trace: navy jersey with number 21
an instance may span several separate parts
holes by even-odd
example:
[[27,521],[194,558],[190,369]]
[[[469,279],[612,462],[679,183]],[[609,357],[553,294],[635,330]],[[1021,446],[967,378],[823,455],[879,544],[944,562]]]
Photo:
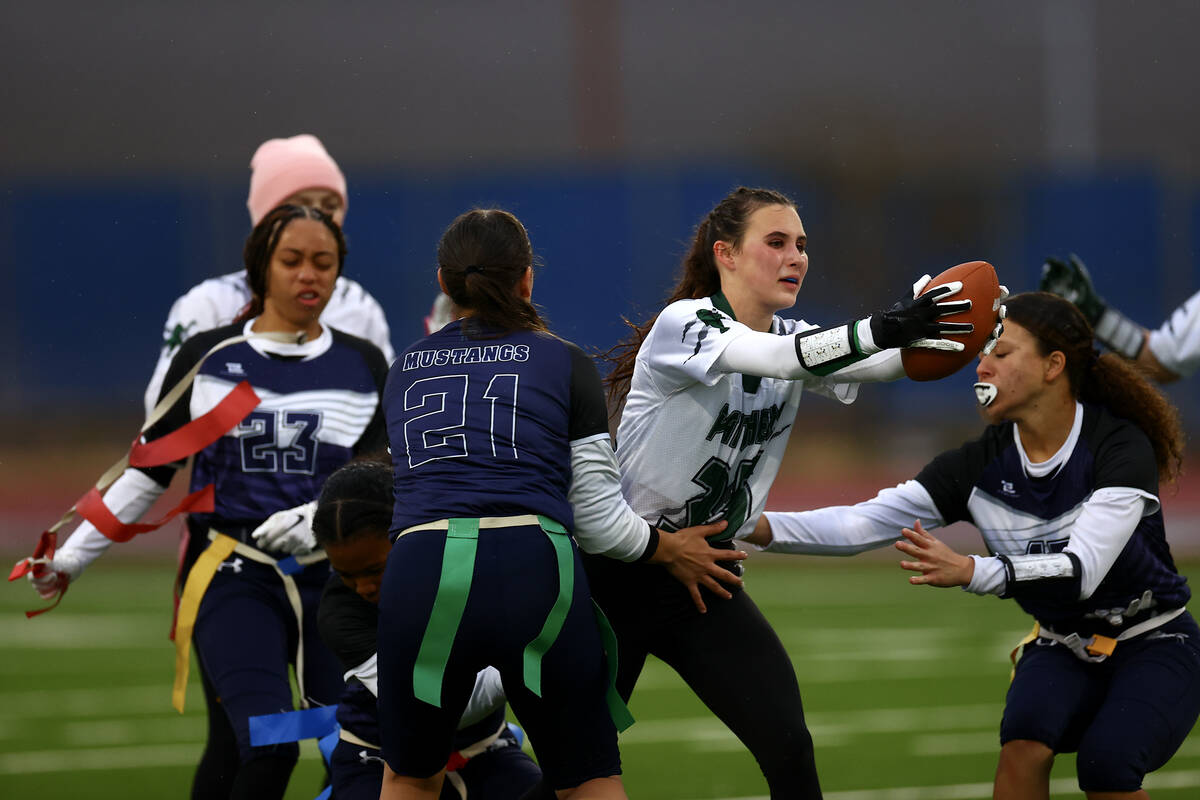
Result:
[[383,398],[395,475],[396,504],[392,527],[392,536],[413,525],[446,518],[543,514],[571,529],[574,520],[567,496],[571,478],[569,442],[607,430],[602,405],[572,389],[587,371],[595,379],[595,368],[577,346],[544,332],[520,331],[493,338],[467,338],[459,320],[411,346],[391,366]]

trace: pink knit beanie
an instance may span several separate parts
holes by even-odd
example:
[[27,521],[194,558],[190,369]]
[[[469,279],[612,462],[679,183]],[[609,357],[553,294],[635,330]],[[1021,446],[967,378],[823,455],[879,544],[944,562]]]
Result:
[[252,172],[247,203],[252,222],[255,226],[271,209],[296,192],[314,188],[332,189],[341,196],[344,206],[348,205],[345,177],[316,136],[302,134],[287,138],[270,139],[259,146],[250,162]]

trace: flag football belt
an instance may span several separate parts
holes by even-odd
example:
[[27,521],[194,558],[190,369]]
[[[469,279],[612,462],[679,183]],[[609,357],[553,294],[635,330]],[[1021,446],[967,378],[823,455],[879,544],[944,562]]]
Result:
[[1114,653],[1118,642],[1125,641],[1155,629],[1180,616],[1187,608],[1180,607],[1149,618],[1124,630],[1114,638],[1097,634],[1086,638],[1082,637],[1076,632],[1061,634],[1043,627],[1036,620],[1030,633],[1025,636],[1011,654],[1015,669],[1017,654],[1025,645],[1039,638],[1043,638],[1062,644],[1081,660],[1092,663],[1102,662]]
[[[555,552],[559,589],[555,600],[538,635],[523,650],[523,678],[525,686],[537,697],[542,697],[542,659],[558,637],[570,608],[574,591],[575,569],[570,536],[563,525],[543,515],[516,515],[507,517],[450,518],[412,526],[401,531],[397,538],[418,531],[445,531],[446,535],[437,592],[413,670],[413,688],[415,698],[440,708],[445,668],[465,609],[472,581],[480,529],[538,526],[546,534]],[[623,731],[633,723],[633,717],[615,690],[617,659],[615,634],[599,609],[593,605],[610,671],[607,704],[618,731]]]
[[[461,769],[472,758],[485,751],[498,740],[508,728],[508,723],[502,721],[498,729],[492,734],[464,748],[455,751],[450,755],[446,767],[447,771],[455,771]],[[340,739],[356,746],[377,750],[381,749],[379,745],[363,739],[342,727],[338,734]]]
[[184,710],[188,676],[191,638],[201,601],[211,581],[222,563],[233,553],[253,561],[271,566],[280,578],[297,621],[298,631],[295,670],[298,692],[302,707],[307,708],[308,702],[304,687],[303,611],[301,598],[293,576],[307,565],[326,559],[324,550],[277,560],[255,548],[210,528],[208,535],[210,543],[197,559],[188,574],[179,604],[175,638],[176,656],[175,677],[172,694],[172,705],[182,714]]

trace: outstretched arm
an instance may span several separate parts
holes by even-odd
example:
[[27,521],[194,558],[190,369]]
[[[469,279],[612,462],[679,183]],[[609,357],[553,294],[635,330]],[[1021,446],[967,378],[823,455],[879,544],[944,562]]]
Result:
[[900,529],[916,518],[921,518],[934,528],[945,523],[927,490],[919,482],[911,480],[881,491],[876,497],[852,506],[835,506],[799,512],[767,512],[761,517],[754,531],[746,540],[769,551],[796,554],[849,556],[893,543],[898,539]]
[[[904,347],[962,351],[964,344],[943,337],[953,334],[970,333],[973,327],[970,323],[946,322],[942,318],[970,309],[971,300],[946,300],[963,289],[960,281],[939,285],[920,295],[931,280],[926,274],[912,286],[912,298],[906,296],[886,310],[876,312],[865,318],[830,327],[803,331],[786,338],[753,331],[742,334],[725,348],[713,366],[719,371],[792,379],[826,376],[845,369],[881,351]],[[901,372],[881,379],[898,378]]]

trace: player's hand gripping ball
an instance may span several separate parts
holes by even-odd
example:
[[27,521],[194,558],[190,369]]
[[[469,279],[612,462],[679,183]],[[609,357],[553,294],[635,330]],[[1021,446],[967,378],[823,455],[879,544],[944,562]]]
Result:
[[946,338],[964,343],[964,349],[958,352],[909,347],[900,351],[905,374],[914,381],[928,381],[942,379],[954,373],[973,360],[988,343],[1001,321],[1003,293],[993,266],[985,261],[973,261],[955,266],[941,273],[928,282],[922,294],[930,288],[954,281],[961,281],[962,289],[952,299],[968,299],[972,300],[970,309],[944,318],[948,322],[970,322],[975,326],[970,334],[947,334]]

